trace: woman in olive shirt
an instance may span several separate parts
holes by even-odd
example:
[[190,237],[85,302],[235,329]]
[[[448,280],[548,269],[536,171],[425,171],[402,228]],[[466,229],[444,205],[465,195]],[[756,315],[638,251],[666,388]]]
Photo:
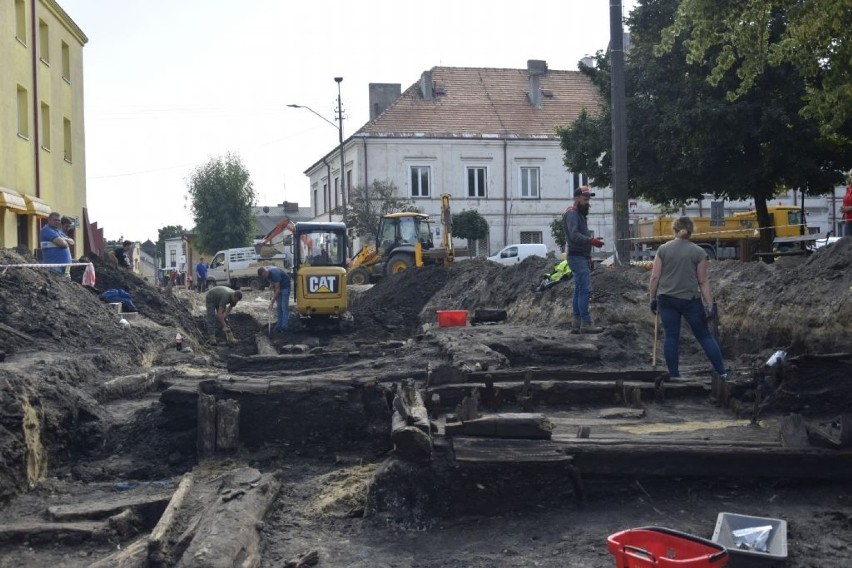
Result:
[[716,372],[725,380],[727,375],[719,346],[708,327],[708,320],[717,317],[717,310],[713,299],[707,272],[708,257],[703,249],[689,240],[694,230],[693,221],[688,217],[680,217],[673,223],[674,239],[660,246],[654,260],[650,281],[651,310],[655,315],[658,309],[665,334],[664,355],[671,380],[681,379],[679,368],[679,343],[682,318],[686,320]]

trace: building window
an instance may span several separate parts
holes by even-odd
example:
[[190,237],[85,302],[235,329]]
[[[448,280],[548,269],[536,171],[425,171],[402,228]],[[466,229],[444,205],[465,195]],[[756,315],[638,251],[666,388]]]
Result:
[[314,213],[314,217],[318,216],[318,191],[315,185],[312,191],[313,195]]
[[341,178],[337,177],[334,180],[334,207],[336,208],[340,198],[340,189],[339,187],[340,183],[340,179]]
[[176,257],[176,250],[171,248],[170,253],[170,265],[173,269],[177,266]]
[[471,198],[482,198],[486,197],[486,181],[487,179],[485,167],[467,167],[467,196]]
[[328,184],[324,182],[322,192],[323,190],[324,207],[323,212],[327,212],[328,211],[329,201],[328,188]]
[[411,166],[410,170],[411,174],[411,197],[429,197],[430,185],[430,166]]
[[47,23],[42,20],[39,20],[39,54],[41,61],[49,65],[50,60],[49,53],[49,31]]
[[41,147],[49,152],[51,146],[50,109],[49,105],[42,102],[41,105]]
[[27,90],[18,84],[17,89],[17,131],[18,135],[27,139],[29,138],[29,120],[28,101]]
[[346,194],[347,200],[346,198],[347,204],[351,198],[352,186],[352,171],[349,169],[346,173],[346,184],[345,188]]
[[63,120],[63,140],[64,158],[68,163],[72,162],[72,150],[71,123],[69,119],[65,118]]
[[68,44],[63,41],[61,42],[62,60],[62,77],[65,81],[70,83],[70,73],[71,75],[70,66],[70,48]]
[[520,167],[520,196],[523,198],[539,198],[539,191],[540,167]]
[[25,0],[15,0],[16,31],[16,38],[22,43],[26,45],[27,41],[26,11]]
[[584,174],[577,173],[573,173],[573,184],[572,191],[580,187],[588,185],[588,176]]
[[539,231],[520,231],[520,244],[543,244],[542,233]]

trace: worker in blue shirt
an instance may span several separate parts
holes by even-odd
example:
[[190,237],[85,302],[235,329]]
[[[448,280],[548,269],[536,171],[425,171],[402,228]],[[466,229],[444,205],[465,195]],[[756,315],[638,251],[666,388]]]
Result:
[[270,267],[260,267],[257,272],[259,277],[266,280],[272,284],[273,288],[273,295],[271,305],[274,307],[277,302],[277,309],[278,321],[275,329],[280,332],[286,331],[288,326],[289,312],[289,300],[291,284],[291,280],[289,276],[283,269],[273,266]]

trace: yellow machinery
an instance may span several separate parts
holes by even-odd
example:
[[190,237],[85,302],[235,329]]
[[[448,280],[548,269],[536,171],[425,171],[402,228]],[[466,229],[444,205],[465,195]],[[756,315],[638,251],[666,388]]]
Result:
[[333,222],[298,222],[293,227],[294,241],[298,246],[294,246],[293,289],[297,312],[301,324],[334,323],[345,329],[352,323],[351,316],[348,311],[348,294],[346,274],[346,260],[347,242],[346,227],[343,223]]
[[429,216],[419,212],[400,212],[387,214],[381,217],[376,237],[377,245],[367,245],[358,252],[350,264],[347,279],[350,284],[366,284],[380,277],[399,272],[411,267],[421,267],[425,265],[441,265],[448,266],[453,263],[456,252],[452,243],[451,213],[448,194],[441,194],[441,244],[438,248],[434,245],[430,220]]
[[[724,217],[725,226],[711,226],[709,217],[692,217],[694,231],[691,240],[706,249],[711,258],[718,258],[721,246],[737,250],[739,258],[750,261],[759,244],[758,222],[755,211],[746,211]],[[661,244],[674,238],[672,225],[676,217],[662,216],[654,219],[641,220],[637,221],[637,230],[635,242],[640,246],[644,245],[646,251],[653,251]],[[792,206],[770,206],[768,210],[773,226],[773,237],[790,237],[800,235],[803,227],[805,235],[808,232],[803,220],[800,208]]]

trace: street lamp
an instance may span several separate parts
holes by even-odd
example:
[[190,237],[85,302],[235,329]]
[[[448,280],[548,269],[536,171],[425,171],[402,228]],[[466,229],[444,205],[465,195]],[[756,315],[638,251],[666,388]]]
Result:
[[342,213],[343,223],[347,224],[347,200],[345,184],[345,172],[343,125],[341,94],[341,88],[340,84],[344,78],[335,76],[334,80],[338,83],[337,119],[338,123],[335,124],[313,109],[305,105],[291,104],[286,105],[287,107],[306,109],[318,117],[338,130],[339,138],[340,170],[340,187],[341,191],[343,212]]

